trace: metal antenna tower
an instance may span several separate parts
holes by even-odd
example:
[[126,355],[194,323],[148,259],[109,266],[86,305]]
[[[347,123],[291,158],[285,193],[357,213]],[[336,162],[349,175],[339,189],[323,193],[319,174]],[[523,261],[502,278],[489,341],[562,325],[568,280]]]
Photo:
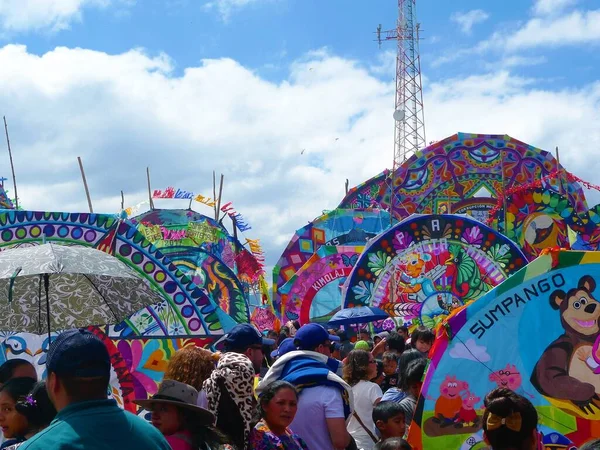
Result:
[[397,40],[396,81],[395,109],[393,116],[395,121],[394,146],[394,171],[413,154],[426,146],[425,128],[419,46],[419,37],[420,25],[416,20],[416,0],[398,0],[399,15],[396,29],[383,31],[380,24],[376,32],[379,45],[384,41]]

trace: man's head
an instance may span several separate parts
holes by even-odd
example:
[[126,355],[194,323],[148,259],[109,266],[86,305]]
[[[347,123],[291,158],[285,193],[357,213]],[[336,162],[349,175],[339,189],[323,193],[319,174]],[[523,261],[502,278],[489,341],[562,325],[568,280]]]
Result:
[[410,337],[408,327],[404,325],[402,325],[397,327],[397,332],[405,341]]
[[47,388],[49,396],[58,411],[71,404],[85,401],[106,399],[111,367],[110,357],[107,349],[100,339],[92,333],[84,329],[76,329],[67,331],[58,336],[51,344],[46,357],[47,379]]
[[382,357],[383,367],[383,371],[386,376],[391,376],[397,373],[398,365],[398,358],[396,354],[392,352],[385,352]]
[[8,360],[0,366],[0,385],[4,384],[11,379],[16,378],[32,378],[37,380],[37,374],[33,365],[27,360],[17,358]]
[[386,340],[387,344],[388,351],[392,352],[399,356],[404,352],[405,348],[405,340],[397,333],[393,332],[389,334]]
[[271,346],[275,344],[275,340],[264,338],[256,328],[249,324],[245,323],[234,326],[224,339],[225,351],[228,352],[244,354],[250,359],[253,365],[255,372],[259,374],[264,357],[263,350],[263,345],[267,345]]
[[318,352],[330,357],[331,355],[331,347],[330,349],[331,342],[339,342],[340,340],[339,336],[330,335],[322,325],[315,323],[310,323],[302,326],[296,333],[294,342],[298,349]]
[[363,329],[359,331],[357,338],[359,340],[370,341],[371,339],[371,334],[368,329]]
[[405,421],[405,414],[399,402],[389,401],[384,401],[377,404],[373,409],[372,418],[383,440],[394,437],[400,437],[404,436],[406,426]]

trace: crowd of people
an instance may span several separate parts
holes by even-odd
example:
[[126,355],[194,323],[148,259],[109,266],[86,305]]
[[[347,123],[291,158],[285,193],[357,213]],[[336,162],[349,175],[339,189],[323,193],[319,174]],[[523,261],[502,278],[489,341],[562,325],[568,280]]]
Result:
[[[346,331],[326,329],[317,323],[305,325],[291,324],[277,333],[262,334],[249,324],[236,325],[223,339],[223,352],[215,352],[193,346],[184,347],[173,355],[157,392],[151,398],[135,400],[143,413],[136,415],[122,409],[108,395],[111,366],[108,351],[100,339],[84,329],[63,332],[50,346],[46,356],[46,380],[39,382],[35,368],[26,360],[12,359],[0,366],[0,425],[4,439],[0,450],[106,449],[175,450],[342,450],[346,449],[381,450],[411,450],[405,438],[416,408],[434,336],[431,330],[420,326],[410,336],[406,327],[372,336],[365,330],[351,340]],[[486,442],[492,450],[540,450],[537,412],[529,400],[511,390],[498,388],[486,395],[482,424]],[[600,439],[585,445],[582,450],[600,450]],[[150,412],[150,424],[144,417],[143,411]]]

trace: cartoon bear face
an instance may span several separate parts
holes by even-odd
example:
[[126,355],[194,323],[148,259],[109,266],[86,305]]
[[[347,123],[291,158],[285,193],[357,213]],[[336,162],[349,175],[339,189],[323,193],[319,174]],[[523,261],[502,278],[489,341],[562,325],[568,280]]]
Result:
[[593,297],[592,292],[595,290],[596,284],[593,278],[588,275],[584,275],[580,280],[577,288],[570,289],[566,294],[563,290],[558,290],[553,293],[550,298],[551,306],[555,309],[559,309],[561,313],[562,321],[566,331],[568,327],[581,335],[590,336],[597,335],[600,331],[600,327],[599,323],[600,315],[600,302]]

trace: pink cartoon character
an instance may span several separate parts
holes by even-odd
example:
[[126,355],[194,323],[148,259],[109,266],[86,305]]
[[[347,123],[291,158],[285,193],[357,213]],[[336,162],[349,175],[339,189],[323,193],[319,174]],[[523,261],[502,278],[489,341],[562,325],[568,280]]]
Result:
[[589,346],[580,347],[580,349],[576,352],[579,358],[580,359],[585,362],[592,371],[596,375],[600,374],[600,334],[596,339],[594,344],[590,350]]
[[505,368],[494,372],[489,376],[489,380],[497,384],[498,388],[506,388],[516,392],[521,385],[522,381],[522,377],[519,371],[515,365],[508,364]]
[[447,375],[440,387],[440,395],[435,404],[434,422],[435,421],[447,426],[453,423],[457,417],[463,404],[463,400],[460,393],[464,391],[468,391],[469,387],[468,383],[463,381],[457,380],[456,376]]
[[481,398],[477,396],[469,391],[467,391],[465,395],[462,399],[462,405],[458,415],[457,425],[459,426],[462,424],[463,427],[475,426],[478,424],[479,418],[475,410],[475,405],[481,401]]

